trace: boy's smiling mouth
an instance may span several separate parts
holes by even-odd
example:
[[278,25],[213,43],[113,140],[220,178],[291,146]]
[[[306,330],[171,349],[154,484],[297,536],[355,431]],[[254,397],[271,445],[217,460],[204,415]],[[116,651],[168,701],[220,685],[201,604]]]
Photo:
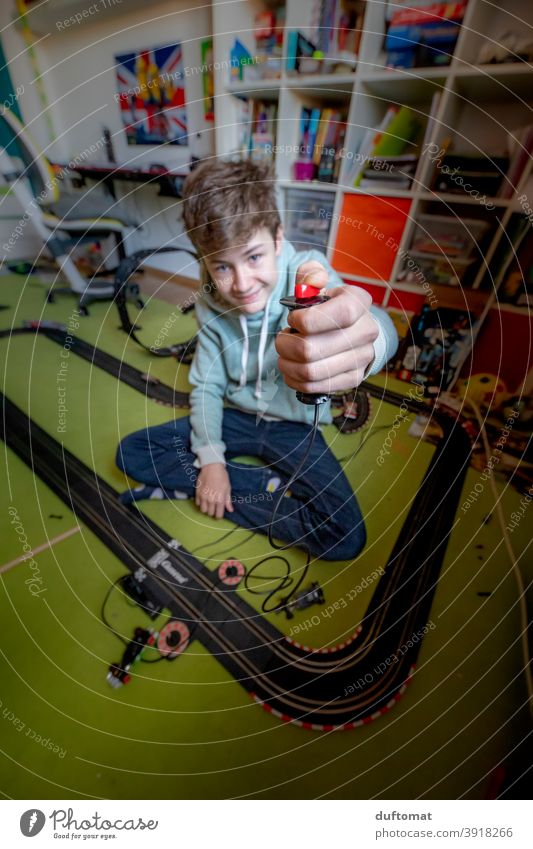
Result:
[[257,299],[261,294],[263,290],[260,288],[244,295],[238,294],[233,295],[234,298],[239,301],[245,303],[251,302]]

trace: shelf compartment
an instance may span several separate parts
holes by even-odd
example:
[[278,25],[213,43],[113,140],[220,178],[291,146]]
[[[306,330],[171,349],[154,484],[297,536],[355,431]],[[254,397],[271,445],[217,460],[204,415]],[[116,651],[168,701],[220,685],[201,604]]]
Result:
[[[486,99],[474,87],[470,92],[470,86],[478,77],[468,77],[469,83],[465,84],[466,77],[456,79],[455,90],[449,94],[444,111],[440,116],[435,134],[431,144],[425,145],[422,154],[426,162],[425,184],[427,189],[433,184],[437,170],[445,165],[445,159],[447,155],[483,157],[493,160],[509,157],[508,141],[509,133],[532,123],[533,100],[526,102],[511,96],[501,97],[501,89],[498,97]],[[498,192],[502,193],[507,181],[505,179],[512,166],[512,157],[509,168],[501,167],[495,162],[495,172],[501,173],[502,183]],[[462,197],[458,191],[456,203]],[[469,202],[465,191],[464,200]]]
[[392,69],[374,73],[361,73],[359,78],[363,90],[372,95],[393,102],[400,102],[407,105],[416,104],[424,100],[430,101],[434,92],[443,90],[446,84],[446,76],[441,69]]
[[481,65],[474,68],[462,68],[456,72],[455,81],[455,88],[463,96],[475,102],[482,100],[502,100],[510,97],[515,99],[518,105],[521,100],[531,100],[531,78],[533,71],[533,65],[522,62],[518,63],[494,64]]
[[297,251],[306,251],[314,248],[326,254],[330,227],[333,215],[334,196],[331,192],[315,191],[303,191],[299,189],[288,189],[285,193],[285,205],[282,211],[287,239],[291,242]]
[[409,250],[402,260],[402,264],[397,277],[397,282],[404,282],[415,286],[421,277],[433,287],[437,285],[442,286],[453,286],[458,287],[462,285],[468,272],[476,261],[475,256],[468,259],[457,259],[452,257],[431,255],[426,253]]
[[[519,0],[508,0],[504,3],[497,4],[470,0],[471,9],[467,10],[466,28],[456,54],[456,61],[459,67],[469,67],[482,65],[491,59],[482,52],[485,45],[492,52],[501,46],[503,33],[514,32],[522,42],[531,41],[531,29],[533,25],[533,4]],[[493,66],[498,68],[498,63]]]
[[415,225],[410,251],[420,255],[439,257],[444,255],[451,260],[456,259],[472,260],[477,245],[488,233],[490,226],[488,222],[481,219],[454,218],[453,216],[425,214],[420,214]]

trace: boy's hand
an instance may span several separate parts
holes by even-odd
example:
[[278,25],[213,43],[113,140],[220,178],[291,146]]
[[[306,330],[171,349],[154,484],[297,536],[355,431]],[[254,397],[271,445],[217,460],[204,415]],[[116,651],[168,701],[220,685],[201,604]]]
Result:
[[[282,330],[276,338],[276,349],[279,355],[278,365],[288,386],[293,389],[306,393],[327,393],[353,388],[360,384],[374,357],[373,343],[379,333],[377,323],[368,311],[372,301],[371,296],[363,289],[353,286],[344,286],[327,290],[330,301],[307,309],[293,310],[288,317],[288,325],[296,330],[298,334],[291,334],[289,328]],[[296,283],[305,283],[323,289],[328,281],[328,270],[317,261],[309,261],[300,266],[296,275]]]
[[201,512],[215,518],[223,518],[225,509],[232,513],[234,509],[231,501],[231,483],[225,465],[221,463],[213,463],[202,467],[197,479],[195,501]]

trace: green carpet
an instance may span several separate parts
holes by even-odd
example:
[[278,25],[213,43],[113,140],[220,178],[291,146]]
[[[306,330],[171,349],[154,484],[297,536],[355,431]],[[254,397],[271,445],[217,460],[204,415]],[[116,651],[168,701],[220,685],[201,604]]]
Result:
[[[528,730],[519,641],[517,591],[495,518],[485,521],[493,506],[488,486],[467,515],[457,517],[430,616],[436,627],[425,636],[412,684],[387,717],[347,733],[315,733],[287,725],[263,712],[197,640],[175,662],[137,663],[131,684],[115,692],[104,680],[110,662],[120,660],[122,645],[100,620],[101,604],[112,582],[127,570],[85,526],[35,556],[40,584],[24,560],[3,572],[0,608],[3,626],[1,657],[1,786],[5,795],[14,798],[209,798],[246,796],[256,798],[418,798],[484,798],[493,771],[502,759],[506,759]],[[127,485],[114,463],[116,444],[129,431],[169,420],[173,413],[72,354],[68,361],[65,386],[67,403],[64,432],[58,432],[58,373],[61,368],[60,346],[44,338],[26,336],[0,340],[6,368],[4,394],[119,492]],[[308,579],[319,580],[329,605],[385,563],[433,454],[433,446],[407,436],[411,416],[401,425],[386,463],[379,468],[374,457],[398,410],[392,405],[373,401],[370,427],[355,435],[342,435],[332,426],[324,434],[339,459],[351,454],[370,436],[346,470],[365,515],[369,543],[355,563],[314,563]],[[2,565],[22,557],[20,524],[33,550],[77,527],[75,515],[8,449],[1,453],[7,484],[1,495]],[[232,553],[251,565],[270,551],[266,540],[238,529],[227,543],[216,541],[234,526],[202,517],[191,501],[143,504],[143,511],[190,550],[212,542],[201,557],[212,570]],[[108,303],[95,303],[74,329],[79,337],[182,390],[187,390],[187,369],[170,360],[152,359],[117,330],[117,314]],[[299,613],[289,622],[279,614],[269,614],[272,623],[289,635],[315,614],[319,622],[296,639],[316,648],[343,641],[355,631],[368,605],[373,589],[371,580],[367,589],[330,617],[316,607]],[[42,318],[68,323],[76,303],[67,296],[47,305],[39,282],[15,276],[0,278],[0,302],[11,306],[0,313],[0,327],[19,326],[22,320]],[[135,626],[151,623],[146,615],[115,589],[105,610],[112,626],[129,640]],[[146,336],[156,338],[173,308],[153,299],[138,320]],[[170,331],[169,342],[184,341],[195,331],[194,318],[179,316]],[[518,507],[520,496],[508,487],[502,500],[507,518]],[[511,537],[518,553],[528,545],[525,520]],[[296,549],[289,554],[296,575],[305,557]],[[479,480],[479,473],[469,470],[465,493]],[[259,612],[259,598],[238,589]],[[387,387],[405,392],[405,384],[388,380]],[[12,524],[15,509],[20,535]],[[30,586],[43,590],[32,596]]]

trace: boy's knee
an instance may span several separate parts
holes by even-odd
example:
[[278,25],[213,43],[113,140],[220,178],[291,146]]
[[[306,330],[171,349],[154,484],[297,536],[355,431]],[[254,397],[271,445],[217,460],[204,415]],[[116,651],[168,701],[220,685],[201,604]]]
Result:
[[365,546],[366,542],[366,534],[364,526],[347,535],[336,544],[334,544],[322,555],[322,559],[329,561],[352,560],[356,558]]
[[351,510],[345,520],[338,523],[335,529],[336,539],[330,535],[332,543],[328,550],[322,555],[322,559],[334,561],[339,560],[348,560],[356,558],[363,549],[366,543],[366,528],[360,512]]
[[131,467],[135,457],[138,456],[139,450],[137,436],[137,434],[130,434],[121,441],[118,446],[115,460],[116,464],[120,470],[128,474],[131,472]]

